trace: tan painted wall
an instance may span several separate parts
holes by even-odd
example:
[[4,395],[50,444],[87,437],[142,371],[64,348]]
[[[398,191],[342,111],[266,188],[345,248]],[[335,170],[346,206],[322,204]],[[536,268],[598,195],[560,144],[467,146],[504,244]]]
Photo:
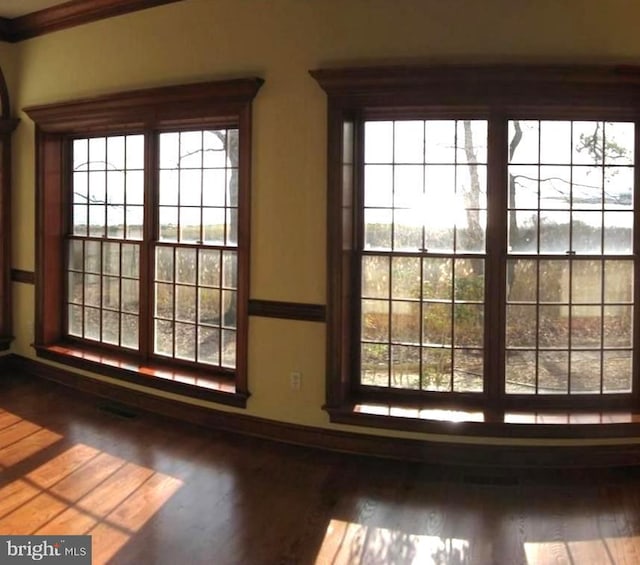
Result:
[[[323,66],[416,62],[640,62],[639,3],[635,0],[340,0],[187,0],[180,2],[47,35],[13,46],[0,46],[0,63],[8,68],[15,108],[143,87],[259,74],[267,81],[255,100],[251,298],[317,303],[325,303],[325,96],[306,71]],[[324,399],[324,328],[323,324],[252,318],[250,330],[250,388],[253,394],[246,412],[261,417],[327,427],[329,419],[321,409]],[[34,158],[33,125],[25,114],[15,137],[13,267],[30,270],[34,269]],[[34,295],[32,286],[14,283],[16,353],[32,357]],[[287,376],[293,369],[303,372],[302,390],[291,392]]]

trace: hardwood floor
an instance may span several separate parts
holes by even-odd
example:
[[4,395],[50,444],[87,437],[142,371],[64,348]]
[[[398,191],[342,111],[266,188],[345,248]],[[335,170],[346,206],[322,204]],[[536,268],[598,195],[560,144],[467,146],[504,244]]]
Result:
[[13,374],[0,377],[0,534],[92,534],[94,564],[205,564],[209,565],[344,564],[546,564],[640,564],[640,469],[549,472],[482,471],[477,469],[443,468],[328,453],[216,432],[146,414],[136,414],[49,382]]

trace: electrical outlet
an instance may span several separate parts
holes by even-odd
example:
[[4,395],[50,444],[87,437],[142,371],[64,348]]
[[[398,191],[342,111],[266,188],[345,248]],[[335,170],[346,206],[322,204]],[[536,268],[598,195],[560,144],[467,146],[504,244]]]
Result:
[[290,386],[291,390],[297,391],[300,390],[302,382],[302,373],[298,371],[294,371],[290,373]]

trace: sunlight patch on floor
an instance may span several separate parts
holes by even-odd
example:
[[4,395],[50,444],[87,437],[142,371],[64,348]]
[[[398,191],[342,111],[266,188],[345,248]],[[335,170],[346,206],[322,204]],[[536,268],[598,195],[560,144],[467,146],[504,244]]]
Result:
[[[83,444],[75,444],[18,479],[0,487],[0,535],[74,535],[87,534],[92,536],[93,564],[106,563],[149,521],[183,484],[181,480],[115,456]],[[24,460],[64,437],[60,435],[20,419],[0,430],[0,470]],[[11,421],[4,412],[5,421]]]
[[326,531],[322,545],[315,561],[316,565],[338,565],[347,564],[352,565],[368,563],[400,563],[404,565],[436,565],[442,563],[461,563],[466,562],[470,542],[462,539],[444,538],[436,536],[410,534],[395,530],[370,527],[359,524],[332,519]]

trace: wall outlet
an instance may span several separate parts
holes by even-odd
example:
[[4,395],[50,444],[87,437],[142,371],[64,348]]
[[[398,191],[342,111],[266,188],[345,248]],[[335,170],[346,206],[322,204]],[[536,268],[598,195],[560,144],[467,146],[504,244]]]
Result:
[[290,386],[291,390],[297,391],[300,390],[302,382],[302,373],[298,371],[294,371],[290,373]]

